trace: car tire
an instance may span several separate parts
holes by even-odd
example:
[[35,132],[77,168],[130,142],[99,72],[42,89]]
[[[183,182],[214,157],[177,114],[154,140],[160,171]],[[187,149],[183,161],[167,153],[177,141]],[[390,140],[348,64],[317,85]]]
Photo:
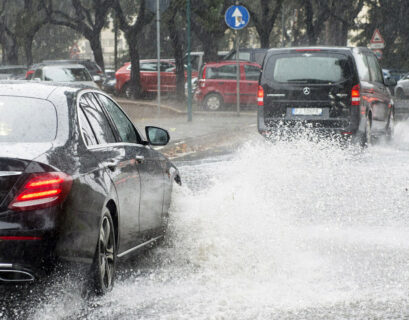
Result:
[[94,260],[91,271],[93,283],[92,282],[93,291],[98,295],[102,295],[112,290],[115,277],[116,257],[117,251],[115,237],[115,231],[113,221],[109,210],[106,208],[102,216],[100,225],[97,245]]
[[125,83],[127,84],[124,84],[122,91],[123,96],[128,99],[131,99],[132,97],[132,90],[130,85],[128,84],[130,83]]
[[394,135],[395,123],[394,113],[394,109],[392,109],[390,113],[389,120],[388,118],[388,123],[386,131],[386,136],[388,141],[392,140]]
[[396,98],[399,99],[405,99],[405,95],[403,90],[400,88],[398,88],[396,92]]
[[209,93],[205,98],[203,104],[204,109],[208,111],[218,111],[222,109],[224,105],[223,99],[222,98],[220,94],[214,93]]
[[371,146],[373,142],[372,127],[372,123],[371,119],[368,115],[366,119],[365,126],[365,131],[362,137],[362,146],[365,147]]

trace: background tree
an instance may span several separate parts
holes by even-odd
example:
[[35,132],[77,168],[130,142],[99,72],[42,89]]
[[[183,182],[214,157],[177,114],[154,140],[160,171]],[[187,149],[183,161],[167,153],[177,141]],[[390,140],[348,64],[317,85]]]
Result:
[[48,17],[46,13],[44,0],[16,0],[12,1],[8,0],[3,0],[0,15],[0,27],[2,46],[5,50],[5,55],[2,57],[5,58],[7,63],[14,64],[18,64],[19,48],[23,46],[27,65],[31,65],[33,61],[32,54],[32,44],[35,36],[42,26],[48,22]]
[[214,61],[218,59],[217,52],[219,49],[219,43],[228,28],[225,22],[224,14],[228,7],[233,4],[231,0],[192,0],[191,6],[192,10],[192,16],[191,23],[192,29],[201,42],[203,47],[205,61]]
[[103,69],[105,68],[100,36],[102,29],[108,25],[108,14],[112,7],[114,0],[72,0],[69,2],[65,1],[53,0],[47,8],[51,23],[68,27],[83,35],[89,42],[94,56],[95,62]]
[[260,46],[263,48],[270,48],[270,35],[275,25],[277,18],[282,10],[283,0],[273,0],[275,1],[267,0],[246,0],[248,1],[243,1],[243,5],[245,5],[249,11],[251,18],[252,23],[255,27],[259,36],[260,42]]
[[[142,32],[145,25],[149,23],[153,17],[153,14],[147,12],[145,0],[128,0],[126,1],[114,0],[114,9],[116,13],[119,24],[119,28],[123,31],[128,44],[131,63],[131,77],[129,84],[133,97],[141,97],[140,71],[139,60],[140,60],[138,46],[138,34]],[[139,7],[137,3],[137,2],[139,2]]]

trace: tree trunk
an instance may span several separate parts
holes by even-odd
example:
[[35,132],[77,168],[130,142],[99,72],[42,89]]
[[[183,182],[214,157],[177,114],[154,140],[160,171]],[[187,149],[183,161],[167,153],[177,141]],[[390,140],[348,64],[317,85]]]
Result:
[[[206,33],[206,35],[200,39],[203,45],[204,53],[204,62],[211,62],[218,61],[218,47],[216,42],[211,38],[213,38],[211,34]],[[221,38],[216,35],[215,34],[214,38],[219,39]],[[214,45],[209,45],[209,44],[213,44]]]
[[270,32],[267,31],[263,29],[264,30],[258,30],[258,32],[260,40],[261,48],[269,48],[270,46],[270,41],[269,41],[271,30],[269,30]]
[[24,37],[24,47],[26,59],[26,62],[27,66],[31,66],[33,63],[32,49],[33,37],[26,35],[28,36]]
[[6,36],[7,47],[6,48],[7,63],[13,65],[18,65],[18,48],[17,39],[13,38],[15,37],[10,37]]
[[129,84],[131,88],[132,92],[132,96],[135,98],[141,98],[141,91],[140,72],[139,59],[140,61],[139,54],[137,44],[137,33],[131,30],[126,33],[125,36],[129,47],[129,51],[131,63],[131,76]]
[[185,76],[183,59],[184,55],[183,45],[181,37],[179,32],[176,27],[175,16],[174,16],[168,21],[169,32],[171,36],[172,44],[174,51],[174,55],[176,67],[176,97],[177,101],[181,102],[185,102]]
[[102,70],[105,70],[103,55],[103,54],[100,37],[100,32],[97,33],[92,35],[92,37],[88,38],[91,48],[93,52],[95,62],[100,66]]

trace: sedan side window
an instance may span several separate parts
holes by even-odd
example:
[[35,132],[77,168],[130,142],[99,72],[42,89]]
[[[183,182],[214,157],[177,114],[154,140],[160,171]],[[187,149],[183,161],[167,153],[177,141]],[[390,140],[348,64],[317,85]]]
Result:
[[86,117],[82,108],[78,108],[78,115],[80,128],[85,144],[88,146],[97,144],[97,140],[96,139],[93,131]]
[[134,127],[131,122],[120,108],[110,99],[104,95],[100,94],[96,94],[98,98],[107,111],[111,117],[116,126],[122,141],[128,143],[132,143],[137,144],[142,142]]
[[112,129],[107,118],[98,103],[93,96],[89,93],[82,95],[80,102],[80,106],[84,112],[85,116],[86,116],[99,144],[103,144],[112,143],[116,142]]

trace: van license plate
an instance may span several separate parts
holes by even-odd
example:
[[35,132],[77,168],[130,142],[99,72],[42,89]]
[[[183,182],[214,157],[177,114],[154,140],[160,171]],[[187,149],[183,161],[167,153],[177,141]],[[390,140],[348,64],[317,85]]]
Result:
[[295,115],[313,115],[317,116],[322,115],[322,108],[293,108],[292,110],[292,114]]

